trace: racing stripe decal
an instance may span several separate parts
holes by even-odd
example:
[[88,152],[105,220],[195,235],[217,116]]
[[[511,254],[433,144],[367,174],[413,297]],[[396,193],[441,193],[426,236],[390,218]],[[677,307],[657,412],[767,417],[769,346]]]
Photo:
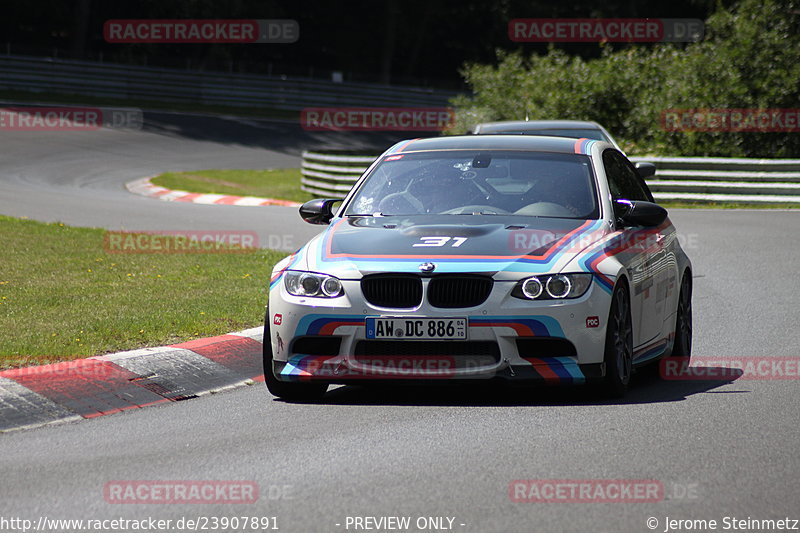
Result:
[[408,140],[404,142],[398,146],[393,150],[389,153],[397,153],[401,152],[406,148],[412,143],[417,140],[419,140],[419,138],[415,138],[415,139]]
[[579,366],[574,359],[567,357],[547,357],[543,358],[524,358],[544,381],[556,384],[579,384],[585,382],[585,377]]
[[311,314],[303,317],[299,322],[295,332],[295,336],[308,335],[332,335],[337,328],[343,326],[365,326],[365,319],[364,315],[327,315]]
[[283,376],[309,377],[314,375],[315,371],[321,368],[328,360],[332,359],[337,356],[318,356],[304,355],[303,354],[291,356],[279,374]]
[[[392,270],[391,265],[399,263],[434,260],[446,263],[470,263],[476,268],[483,268],[482,264],[488,265],[485,269],[490,269],[498,263],[507,263],[512,260],[522,265],[540,265],[547,268],[552,267],[563,255],[567,251],[578,251],[583,245],[583,241],[594,232],[600,230],[603,225],[603,220],[587,220],[581,225],[564,235],[543,253],[539,255],[521,254],[497,255],[434,255],[417,253],[384,255],[378,254],[358,254],[343,252],[336,253],[332,251],[333,236],[348,220],[343,219],[336,222],[326,233],[320,246],[318,259],[320,263],[342,260],[348,260],[356,262],[356,267],[363,270]],[[377,268],[376,262],[385,264],[388,268]]]
[[577,139],[574,145],[574,153],[579,154],[584,154],[588,155],[590,153],[592,144],[597,141],[586,138]]
[[515,316],[499,316],[497,317],[475,318],[469,318],[469,327],[507,327],[515,330],[518,336],[523,337],[537,336],[546,337],[556,337],[565,338],[563,331],[557,320],[552,317],[546,316],[534,316],[526,318]]
[[659,226],[654,228],[647,228],[627,234],[623,231],[617,231],[608,235],[590,247],[578,262],[584,270],[595,274],[594,279],[605,292],[612,293],[614,281],[599,269],[599,264],[606,259],[623,253],[644,253],[652,251],[653,247],[658,245],[648,245],[648,239],[652,236],[663,232],[667,237],[676,231],[668,219]]
[[294,253],[287,257],[284,261],[287,261],[285,266],[277,272],[274,272],[270,280],[269,289],[271,290],[278,282],[282,278],[284,273],[300,262],[304,248],[301,248]]

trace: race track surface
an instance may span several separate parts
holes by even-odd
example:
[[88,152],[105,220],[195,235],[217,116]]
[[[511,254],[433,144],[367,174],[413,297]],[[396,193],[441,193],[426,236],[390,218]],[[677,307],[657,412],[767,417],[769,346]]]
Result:
[[[580,388],[506,392],[482,388],[337,388],[320,405],[297,405],[274,400],[262,385],[91,420],[0,435],[0,513],[1,517],[82,519],[277,516],[280,532],[346,531],[347,516],[373,516],[454,517],[452,531],[665,531],[665,519],[716,519],[721,530],[723,517],[761,519],[800,518],[800,406],[797,380],[663,381],[653,371],[639,373],[625,401],[599,400]],[[293,126],[271,123],[250,126],[230,119],[150,115],[145,130],[60,134],[0,133],[0,214],[116,229],[240,229],[292,235],[297,246],[318,230],[301,222],[294,208],[252,208],[172,204],[130,195],[122,188],[125,181],[167,170],[298,166],[298,153],[309,143],[368,143],[376,139],[328,135],[312,138]],[[694,264],[695,357],[748,356],[798,356],[800,285],[797,274],[800,213],[775,211],[676,210],[670,215]],[[242,480],[258,482],[262,495],[255,504],[109,504],[104,498],[103,487],[114,480]],[[508,484],[518,479],[651,479],[664,484],[664,500],[651,503],[512,503]],[[657,517],[658,526],[649,530],[646,520]]]

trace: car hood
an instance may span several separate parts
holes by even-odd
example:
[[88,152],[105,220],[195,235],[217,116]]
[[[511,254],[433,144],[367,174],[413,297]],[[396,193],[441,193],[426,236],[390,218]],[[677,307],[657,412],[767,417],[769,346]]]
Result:
[[582,220],[557,218],[481,215],[417,215],[413,216],[357,217],[334,219],[329,227],[294,254],[288,268],[328,273],[343,279],[357,279],[367,274],[381,272],[420,273],[423,262],[435,264],[434,273],[481,273],[493,275],[497,279],[518,279],[521,274],[558,272],[588,246],[607,235],[608,231],[602,220]]

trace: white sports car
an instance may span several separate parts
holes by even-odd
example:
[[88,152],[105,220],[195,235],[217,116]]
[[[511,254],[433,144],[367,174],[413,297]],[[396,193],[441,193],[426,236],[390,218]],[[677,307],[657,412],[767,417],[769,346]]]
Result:
[[399,142],[376,159],[343,200],[315,200],[302,205],[299,213],[309,223],[329,225],[322,233],[274,267],[264,333],[265,382],[273,394],[293,402],[321,399],[329,384],[410,380],[427,382],[485,380],[567,384],[596,383],[612,396],[623,396],[634,368],[666,355],[690,357],[692,268],[665,210],[655,203],[643,179],[655,170],[650,164],[636,168],[612,144],[596,140],[530,136],[493,135],[432,138]]

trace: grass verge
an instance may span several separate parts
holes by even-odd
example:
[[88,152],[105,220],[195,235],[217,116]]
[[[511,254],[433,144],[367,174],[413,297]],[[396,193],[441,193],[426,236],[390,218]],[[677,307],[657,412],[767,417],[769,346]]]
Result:
[[242,196],[254,196],[288,200],[302,203],[313,198],[312,195],[301,190],[301,173],[299,169],[276,169],[272,170],[207,170],[184,172],[170,172],[162,174],[151,180],[154,184],[171,189],[182,190],[199,193],[209,193]]
[[104,246],[104,230],[72,227],[57,223],[49,224],[0,216],[0,247],[4,250],[0,275],[0,369],[68,360],[128,349],[174,343],[201,337],[217,335],[262,324],[271,268],[285,253],[268,250],[225,251],[218,253],[106,253]]

